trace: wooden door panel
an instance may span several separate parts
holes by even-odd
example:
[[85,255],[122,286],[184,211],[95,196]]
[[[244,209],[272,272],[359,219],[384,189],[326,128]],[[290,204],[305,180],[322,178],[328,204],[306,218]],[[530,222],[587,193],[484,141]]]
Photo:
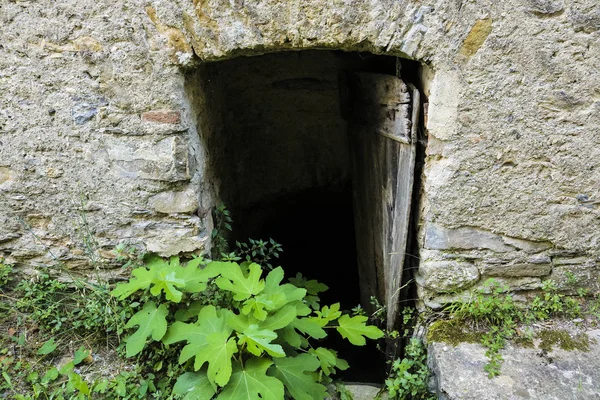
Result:
[[418,110],[418,91],[409,89],[402,79],[389,75],[358,73],[348,79],[350,98],[350,138],[353,173],[355,219],[359,274],[361,282],[361,302],[368,310],[370,297],[375,295],[387,308],[387,328],[393,329],[397,321],[398,303],[408,231],[414,169],[416,126],[413,122],[414,115]]

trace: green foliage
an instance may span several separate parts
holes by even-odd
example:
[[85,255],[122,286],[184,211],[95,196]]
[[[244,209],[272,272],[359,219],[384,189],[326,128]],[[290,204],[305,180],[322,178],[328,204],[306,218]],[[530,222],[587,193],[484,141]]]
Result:
[[394,361],[389,375],[385,382],[385,387],[389,394],[390,398],[399,399],[428,400],[432,400],[437,397],[429,392],[427,384],[429,373],[427,365],[427,355],[423,343],[418,339],[412,337],[405,349],[405,357]]
[[273,269],[271,262],[274,258],[279,258],[279,255],[283,250],[281,245],[272,239],[266,241],[253,239],[249,238],[247,242],[236,242],[236,254],[239,258],[248,262],[255,262],[269,270]]
[[3,259],[1,257],[0,259],[0,290],[9,283],[12,279],[13,268],[12,265],[6,264],[5,264]]
[[[304,353],[294,357],[280,358],[274,359],[274,366],[272,369],[273,375],[282,382],[287,390],[294,399],[299,400],[307,400],[318,399],[326,397],[326,388],[315,380],[313,373],[321,367],[320,359],[313,354],[309,353]],[[318,348],[326,351],[326,349]]]
[[[300,276],[289,280],[299,285],[283,283],[284,273],[281,267],[273,269],[263,278],[263,268],[255,263],[215,262],[206,263],[197,258],[182,266],[176,257],[167,261],[151,257],[146,265],[133,271],[131,280],[116,287],[111,294],[123,299],[136,295],[141,291],[154,300],[147,300],[143,308],[127,323],[127,327],[138,326],[137,331],[127,338],[127,354],[144,356],[158,347],[162,351],[175,350],[181,369],[172,392],[190,398],[210,399],[214,396],[220,400],[248,398],[282,399],[285,393],[295,399],[324,399],[326,395],[325,383],[330,382],[333,374],[348,367],[346,362],[338,358],[336,351],[312,345],[315,339],[327,337],[326,329],[334,328],[354,345],[365,345],[366,338],[377,339],[384,335],[377,327],[367,325],[367,317],[343,315],[338,304],[320,307],[317,294],[328,288],[315,281],[308,281]],[[206,291],[220,296],[216,302],[205,295]],[[147,341],[149,337],[161,343]]]
[[37,354],[40,355],[46,355],[51,353],[55,350],[57,346],[53,337],[47,341],[38,349]]
[[363,316],[358,316],[350,317],[347,315],[342,315],[338,320],[339,326],[335,329],[343,336],[341,337],[348,339],[353,345],[362,346],[366,344],[366,340],[365,337],[371,339],[379,339],[385,334],[375,326],[366,326],[367,317]]
[[144,305],[143,309],[139,311],[131,317],[124,328],[130,328],[135,326],[139,326],[135,333],[131,334],[126,341],[126,353],[127,357],[131,357],[141,352],[145,344],[147,338],[150,337],[155,340],[159,340],[165,335],[167,328],[166,316],[168,315],[168,310],[165,304],[161,304],[158,308],[154,302],[149,302]]
[[42,272],[35,280],[22,280],[17,286],[15,291],[17,299],[16,306],[17,310],[24,313],[43,330],[52,333],[65,333],[76,331],[94,332],[98,336],[104,337],[108,334],[114,334],[119,335],[123,330],[126,319],[133,313],[129,303],[120,302],[110,296],[107,284],[92,284],[81,281],[76,281],[71,284],[61,282]]
[[229,210],[227,210],[224,204],[220,204],[215,207],[214,214],[215,225],[211,234],[212,244],[212,259],[219,259],[228,254],[229,248],[229,244],[227,238],[228,232],[232,232],[232,218]]
[[[481,344],[487,349],[488,364],[484,368],[490,378],[499,375],[503,359],[499,351],[504,348],[506,341],[515,337],[518,324],[529,323],[546,320],[552,317],[565,316],[573,318],[581,315],[581,307],[576,300],[559,293],[556,284],[552,281],[543,281],[541,294],[534,297],[528,307],[518,304],[510,293],[507,286],[498,284],[494,279],[489,279],[484,286],[469,302],[454,304],[447,308],[451,319],[447,321],[442,321],[431,326],[429,334],[430,338],[436,337],[442,340],[453,340],[453,338],[444,339],[444,331],[449,331],[464,333],[465,338],[479,336]],[[461,327],[465,327],[469,324],[473,325],[474,330],[484,330],[478,335],[465,333]]]
[[233,221],[231,216],[231,212],[222,204],[216,206],[214,213],[215,225],[211,235],[213,244],[212,249],[212,258],[216,260],[219,259],[223,261],[256,263],[268,270],[274,269],[272,263],[274,259],[278,258],[283,249],[281,245],[271,238],[267,240],[249,238],[247,242],[235,241],[235,248],[232,252],[227,237],[231,235]]
[[246,399],[280,400],[284,398],[284,388],[282,382],[278,379],[267,374],[267,369],[272,365],[272,361],[264,358],[251,358],[246,362],[245,366],[237,365],[234,372],[231,377],[230,384],[225,387],[218,397],[219,400],[233,400]]
[[581,314],[581,309],[579,304],[573,299],[562,294],[558,293],[558,289],[556,283],[552,281],[544,281],[542,284],[542,295],[534,298],[528,311],[529,312],[528,316],[530,320],[546,320],[555,315],[565,315],[574,318]]

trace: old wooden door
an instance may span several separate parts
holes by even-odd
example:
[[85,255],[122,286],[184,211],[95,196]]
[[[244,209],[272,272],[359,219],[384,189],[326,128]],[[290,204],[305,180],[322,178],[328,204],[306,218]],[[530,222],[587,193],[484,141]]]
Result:
[[409,88],[399,77],[389,75],[361,73],[348,76],[351,148],[353,171],[354,206],[359,275],[361,283],[361,303],[368,306],[371,295],[387,306],[387,329],[394,329],[397,320],[399,296],[402,284],[402,271],[406,253],[414,170],[416,133],[419,107],[419,92],[413,87]]

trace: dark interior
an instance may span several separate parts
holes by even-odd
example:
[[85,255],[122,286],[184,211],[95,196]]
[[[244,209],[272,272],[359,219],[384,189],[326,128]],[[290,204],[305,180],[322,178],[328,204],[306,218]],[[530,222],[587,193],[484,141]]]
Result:
[[[357,271],[348,124],[342,113],[343,76],[347,70],[395,74],[396,58],[365,54],[328,51],[302,51],[236,59],[204,65],[199,78],[205,94],[201,105],[209,114],[209,123],[199,127],[201,136],[207,144],[211,169],[219,198],[233,214],[233,239],[243,241],[249,238],[262,239],[272,238],[282,244],[284,250],[277,265],[283,266],[289,278],[298,273],[326,284],[330,289],[320,297],[322,306],[338,302],[348,311],[360,303],[360,283]],[[329,340],[336,342],[322,345],[341,349],[340,356],[350,361],[351,369],[341,377],[348,381],[381,382],[384,377],[385,364],[383,354],[372,346],[360,348],[346,344],[335,332]]]

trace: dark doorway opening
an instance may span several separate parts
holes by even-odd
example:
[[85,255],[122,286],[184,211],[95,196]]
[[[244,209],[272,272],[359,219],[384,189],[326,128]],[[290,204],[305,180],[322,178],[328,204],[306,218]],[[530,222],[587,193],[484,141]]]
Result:
[[[217,197],[231,210],[234,220],[233,239],[243,241],[249,238],[272,238],[282,244],[284,250],[277,265],[282,265],[288,278],[298,273],[326,284],[330,289],[320,297],[322,306],[340,302],[343,310],[350,310],[361,302],[359,273],[357,263],[353,202],[352,168],[348,121],[343,114],[344,80],[339,78],[350,72],[366,72],[393,75],[398,71],[396,57],[333,51],[301,51],[235,59],[203,65],[193,76],[202,95],[195,94],[197,104],[203,114],[198,128],[208,150],[210,170],[214,176],[207,178],[216,185]],[[350,381],[382,381],[385,375],[385,355],[373,345],[359,348],[348,344],[331,333],[330,342],[322,345],[340,350],[340,357],[348,359],[351,369],[340,378]]]

